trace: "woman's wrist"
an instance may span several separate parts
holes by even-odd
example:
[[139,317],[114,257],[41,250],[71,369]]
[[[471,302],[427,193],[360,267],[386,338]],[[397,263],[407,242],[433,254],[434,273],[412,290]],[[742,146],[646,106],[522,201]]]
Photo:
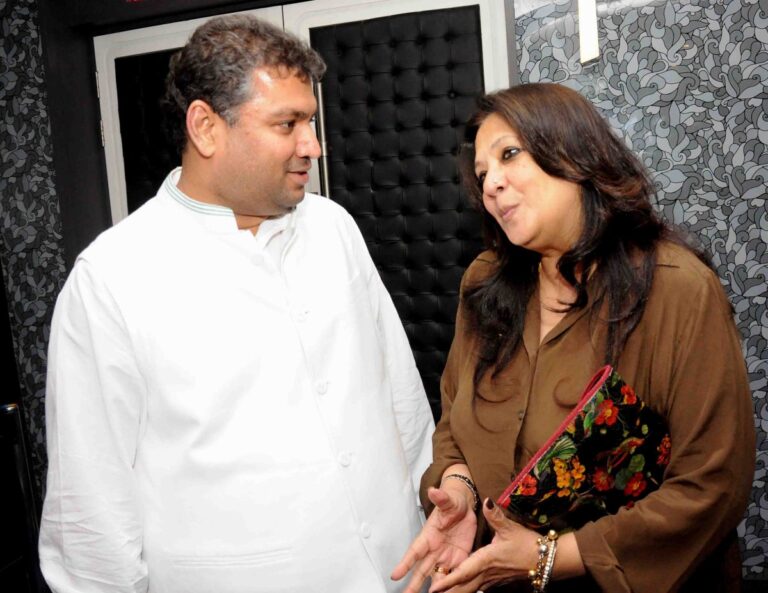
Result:
[[557,552],[552,570],[551,580],[558,580],[578,577],[586,574],[586,569],[583,563],[576,538],[573,532],[569,532],[559,537]]
[[439,486],[441,489],[453,491],[464,498],[467,501],[468,507],[477,511],[479,508],[480,498],[468,467],[464,464],[454,464],[445,469]]
[[544,593],[551,578],[557,550],[558,533],[551,529],[546,536],[539,537],[537,540],[537,559],[535,568],[530,569],[528,575],[531,582],[534,593]]
[[443,476],[441,483],[441,489],[447,483],[454,481],[461,483],[468,494],[470,498],[468,500],[470,508],[475,512],[479,511],[480,503],[480,499],[479,494],[475,485],[471,478],[459,473],[451,473]]
[[555,531],[550,531],[546,536],[538,537],[536,545],[537,559],[528,574],[534,593],[544,593],[551,581],[578,577],[584,575],[586,571],[578,547],[577,540],[572,532],[559,536]]

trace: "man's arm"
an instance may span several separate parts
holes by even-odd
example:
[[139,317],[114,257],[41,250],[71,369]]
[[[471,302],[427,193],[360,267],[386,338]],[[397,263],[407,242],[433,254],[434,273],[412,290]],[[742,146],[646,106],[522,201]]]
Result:
[[352,217],[348,215],[346,222],[352,250],[358,256],[362,272],[366,277],[371,305],[382,345],[388,375],[392,388],[393,407],[397,426],[416,494],[418,492],[422,475],[433,459],[431,438],[434,431],[434,422],[420,375],[417,369],[408,339],[391,297],[383,283],[371,257],[362,235]]
[[48,460],[48,480],[40,533],[40,558],[43,574],[54,593],[146,593],[148,584],[146,567],[142,559],[142,527],[133,468],[144,413],[146,391],[120,311],[110,292],[87,262],[79,260],[58,299],[54,314],[49,347],[46,402],[46,417]]
[[375,268],[370,283],[372,293],[378,293],[374,297],[378,304],[378,325],[383,339],[387,368],[392,386],[394,412],[401,439],[411,473],[415,491],[418,492],[422,475],[432,460],[432,450],[431,437],[434,430],[434,421],[418,370],[404,329],[393,303]]

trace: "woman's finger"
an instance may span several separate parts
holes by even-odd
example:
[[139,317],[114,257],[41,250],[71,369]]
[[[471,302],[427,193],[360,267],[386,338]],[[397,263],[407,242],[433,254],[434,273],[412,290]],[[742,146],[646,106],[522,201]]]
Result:
[[460,583],[448,589],[443,590],[443,593],[482,593],[486,586],[481,575],[479,575],[467,582]]
[[404,577],[418,561],[426,557],[429,553],[429,545],[427,540],[422,531],[411,544],[403,557],[390,575],[391,580],[398,580]]
[[500,534],[503,537],[521,527],[512,520],[507,517],[499,506],[494,503],[491,498],[487,498],[482,506],[482,511],[489,525],[495,533],[497,538]]
[[486,567],[487,561],[487,553],[484,548],[481,548],[470,556],[443,578],[433,583],[429,590],[429,593],[435,593],[449,590],[451,587],[460,586],[472,582],[481,576]]
[[434,569],[437,564],[436,557],[434,554],[430,554],[420,562],[406,588],[402,593],[420,593],[423,584],[427,578],[432,578],[435,576]]
[[445,512],[451,511],[455,508],[456,504],[453,498],[448,493],[441,489],[435,488],[429,488],[427,494],[427,495],[430,500],[440,511]]

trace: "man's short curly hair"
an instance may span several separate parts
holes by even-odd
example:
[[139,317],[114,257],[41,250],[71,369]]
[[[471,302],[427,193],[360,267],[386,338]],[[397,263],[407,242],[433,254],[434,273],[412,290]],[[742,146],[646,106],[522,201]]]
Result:
[[164,95],[161,102],[165,117],[166,130],[171,141],[181,155],[186,145],[186,113],[190,104],[197,99],[204,101],[231,126],[237,121],[237,108],[251,97],[252,91],[251,75],[256,68],[277,68],[296,75],[305,80],[319,81],[325,71],[325,64],[317,52],[293,35],[250,15],[228,15],[211,19],[196,29],[185,46],[171,57]]

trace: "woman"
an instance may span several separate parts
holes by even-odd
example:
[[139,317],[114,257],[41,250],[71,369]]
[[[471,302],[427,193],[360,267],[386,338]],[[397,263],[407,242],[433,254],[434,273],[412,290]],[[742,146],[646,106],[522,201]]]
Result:
[[[650,202],[654,189],[640,164],[588,102],[576,92],[555,84],[529,84],[485,96],[468,130],[469,149],[462,156],[463,177],[473,200],[483,207],[488,250],[475,260],[463,277],[456,332],[442,380],[442,417],[434,435],[434,461],[422,479],[422,500],[430,518],[392,575],[397,580],[415,568],[406,593],[415,592],[428,577],[432,579],[430,591],[469,592],[531,590],[531,578],[548,571],[549,590],[657,593],[668,591],[725,591],[738,586],[740,570],[734,530],[744,511],[754,468],[754,432],[750,392],[730,306],[714,272],[655,215]],[[516,474],[549,437],[576,403],[590,377],[605,363],[612,364],[623,379],[669,425],[672,447],[662,486],[630,507],[560,535],[555,546],[546,539],[539,550],[538,534],[511,520],[494,502]]]

